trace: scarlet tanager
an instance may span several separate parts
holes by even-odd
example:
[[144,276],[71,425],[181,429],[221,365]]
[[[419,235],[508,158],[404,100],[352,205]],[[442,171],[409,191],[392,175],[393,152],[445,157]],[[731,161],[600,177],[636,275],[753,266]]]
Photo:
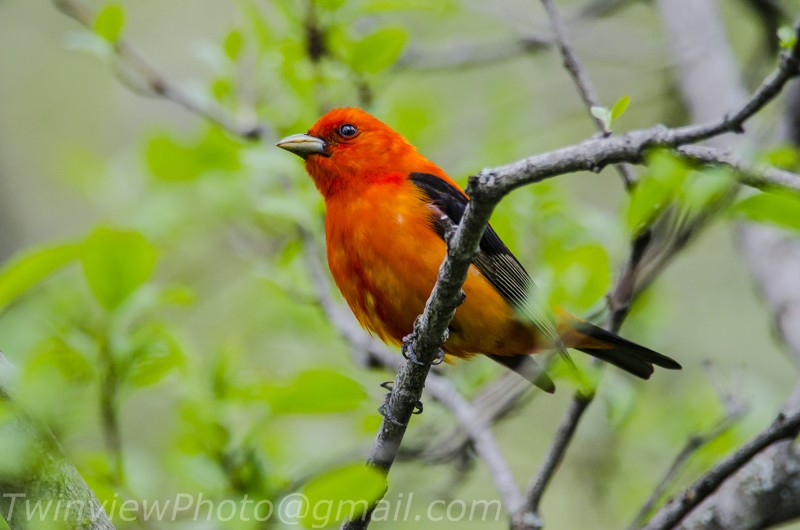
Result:
[[[277,146],[303,157],[307,171],[325,200],[326,217],[325,221],[328,263],[334,280],[359,323],[386,343],[399,344],[413,329],[415,318],[421,313],[437,279],[438,270],[446,252],[444,218],[457,226],[470,199],[442,169],[421,155],[404,137],[360,108],[340,108],[329,111],[305,134],[296,134],[280,140]],[[555,390],[552,381],[537,369],[528,354],[559,348],[574,348],[611,364],[647,380],[656,366],[677,370],[681,366],[672,359],[602,329],[559,309],[554,322],[542,315],[531,295],[533,284],[529,275],[491,227],[487,227],[463,288],[466,300],[457,310],[449,328],[449,337],[442,347],[447,354],[464,359],[481,353],[517,372],[547,391]]]

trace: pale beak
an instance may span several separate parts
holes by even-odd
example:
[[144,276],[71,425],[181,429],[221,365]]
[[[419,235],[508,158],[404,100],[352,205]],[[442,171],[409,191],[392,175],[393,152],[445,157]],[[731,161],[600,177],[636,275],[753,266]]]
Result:
[[316,154],[328,157],[330,154],[326,150],[327,143],[322,139],[305,134],[295,134],[282,139],[276,143],[276,146],[291,152],[303,158],[313,154]]

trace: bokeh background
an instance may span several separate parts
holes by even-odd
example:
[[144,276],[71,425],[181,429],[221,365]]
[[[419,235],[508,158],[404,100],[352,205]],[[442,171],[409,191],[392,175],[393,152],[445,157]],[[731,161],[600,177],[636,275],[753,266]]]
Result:
[[[173,498],[177,492],[200,492],[217,499],[252,497],[278,499],[332,466],[362,460],[376,431],[386,372],[360,366],[319,307],[300,242],[300,228],[314,234],[321,250],[323,207],[297,158],[272,146],[281,135],[305,131],[327,107],[360,104],[394,127],[461,183],[477,171],[581,140],[595,132],[554,49],[532,45],[532,37],[549,38],[546,16],[537,2],[355,0],[125,1],[122,35],[158,72],[202,104],[221,109],[243,125],[257,121],[267,125],[263,142],[243,142],[169,101],[141,94],[141,78],[116,62],[104,42],[43,0],[0,0],[0,258],[5,262],[58,244],[81,246],[73,258],[33,286],[1,299],[0,348],[15,367],[14,396],[27,412],[52,427],[67,454],[101,498]],[[622,333],[681,361],[684,371],[658,374],[645,384],[610,369],[542,508],[550,528],[618,528],[629,521],[688,436],[714,425],[724,413],[719,394],[734,393],[750,412],[692,459],[677,483],[682,485],[769,423],[797,378],[796,367],[772,337],[769,316],[755,292],[737,250],[733,221],[724,217],[687,248],[638,302]],[[608,168],[599,174],[577,173],[516,191],[499,206],[492,223],[545,290],[571,310],[586,314],[599,307],[627,251],[626,194],[617,174]],[[574,42],[607,106],[626,94],[632,102],[614,130],[685,123],[686,115],[675,88],[673,62],[655,11],[641,1],[600,16],[582,10],[586,2],[564,2]],[[555,395],[534,395],[494,430],[521,486],[537,468],[571,395],[569,380]],[[413,491],[416,500],[497,498],[482,462],[468,468],[406,460],[391,470],[389,499]],[[745,2],[722,1],[727,29],[751,87],[774,65],[760,20]],[[417,448],[454,425],[449,413],[432,403],[412,424],[405,443]],[[446,372],[468,396],[501,370],[481,359],[448,367]],[[252,522],[120,523],[121,528],[253,528]],[[310,9],[321,31],[325,50],[317,62],[309,57],[306,39]],[[14,466],[26,449],[0,439],[0,466]],[[769,137],[778,109],[769,109],[756,127],[756,136]],[[506,528],[503,521],[452,523],[460,528]],[[407,528],[412,522],[375,523],[376,528]]]

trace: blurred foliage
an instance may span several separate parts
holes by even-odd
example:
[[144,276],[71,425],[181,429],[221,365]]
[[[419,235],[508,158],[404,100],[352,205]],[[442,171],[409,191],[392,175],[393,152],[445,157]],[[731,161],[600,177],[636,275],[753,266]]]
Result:
[[[439,50],[468,38],[484,46],[545,24],[526,2],[499,13],[482,2],[363,0],[243,0],[202,10],[189,6],[97,2],[93,31],[81,31],[49,12],[52,49],[62,31],[69,51],[55,51],[58,63],[83,50],[105,62],[92,66],[103,80],[117,72],[128,87],[118,89],[131,115],[102,110],[102,101],[90,101],[93,119],[83,125],[124,135],[117,148],[70,133],[77,124],[69,121],[56,141],[56,176],[35,191],[29,221],[47,226],[16,244],[0,270],[0,347],[17,368],[8,381],[18,408],[0,407],[0,470],[11,473],[26,458],[27,442],[12,430],[19,413],[50,426],[102,501],[166,498],[189,491],[213,500],[280,499],[302,491],[319,506],[344,500],[373,502],[385,489],[385,478],[358,464],[375,433],[385,373],[360,366],[320,310],[299,240],[298,226],[321,239],[322,203],[297,159],[270,146],[280,136],[306,130],[327,107],[363,105],[396,128],[457,177],[582,138],[593,131],[553,53],[516,57],[471,69],[418,72],[403,59],[410,48]],[[728,372],[766,366],[749,356],[757,347],[772,364],[741,389],[756,411],[772,411],[792,377],[767,337],[767,321],[749,292],[742,270],[714,259],[735,259],[719,230],[686,259],[685,270],[645,294],[634,307],[629,328],[633,337],[680,359],[687,371],[644,384],[607,369],[596,412],[582,426],[572,455],[544,506],[555,527],[619,526],[645,497],[665,463],[689,434],[714,423],[723,412],[700,363],[710,357]],[[731,186],[732,176],[717,169],[691,167],[672,153],[654,150],[626,207],[622,185],[611,171],[556,179],[518,190],[500,205],[491,223],[537,280],[537,295],[547,304],[586,314],[601,309],[630,239],[671,207],[689,215],[714,205]],[[594,114],[617,130],[674,119],[672,95],[664,94],[662,74],[652,72],[654,16],[639,4],[607,20],[581,24],[576,41],[589,65],[598,60],[594,43],[607,41],[612,58],[596,78],[604,94],[627,95]],[[194,48],[200,82],[187,85],[187,93],[203,105],[217,107],[240,122],[267,124],[265,142],[248,144],[215,125],[161,115],[170,111],[128,94],[147,85],[112,53],[121,38],[144,44],[155,64],[174,53],[173,66],[179,72],[192,47],[181,40],[193,26],[173,27],[191,11],[211,29]],[[555,374],[564,388],[556,397],[538,397],[496,430],[520,483],[527,481],[552,432],[573,384],[571,372],[560,367]],[[745,197],[730,210],[729,221],[745,218],[799,230],[797,198],[768,192]],[[389,495],[418,492],[417,498],[440,498],[448,483],[440,467],[403,464],[392,472]],[[696,473],[740,442],[770,415],[756,415],[709,446],[693,461]],[[445,368],[461,389],[471,396],[500,372],[492,363],[478,361]],[[410,444],[421,444],[454,422],[443,410],[428,406],[409,432]],[[484,470],[479,469],[467,483],[445,494],[449,498],[496,498]],[[763,156],[781,167],[798,167],[798,151],[784,146]],[[40,134],[25,136],[24,118],[0,134],[0,147],[18,135],[35,144]],[[212,528],[262,528],[261,522],[236,520],[210,522]],[[57,95],[56,110],[81,99],[77,92],[48,87]],[[298,520],[308,527],[339,520],[313,511]],[[60,189],[73,205],[68,215],[49,201]],[[119,528],[149,528],[140,515],[131,522],[115,518]],[[734,10],[731,16],[753,34],[758,31]],[[90,93],[95,99],[112,90],[105,85]],[[180,516],[173,527],[194,527]]]

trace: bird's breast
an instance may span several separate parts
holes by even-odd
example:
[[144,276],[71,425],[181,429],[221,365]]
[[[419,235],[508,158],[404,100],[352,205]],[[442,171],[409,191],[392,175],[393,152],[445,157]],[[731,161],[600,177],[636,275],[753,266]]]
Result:
[[414,191],[397,185],[369,189],[357,196],[329,199],[326,203],[326,232],[328,260],[333,277],[349,306],[361,324],[385,341],[398,342],[413,329],[414,318],[423,311],[426,300],[435,283],[439,266],[445,254],[445,245],[430,227],[430,210]]
[[[431,207],[412,184],[405,185],[374,186],[357,195],[326,198],[326,232],[328,261],[334,280],[360,324],[386,342],[398,343],[412,330],[415,319],[423,310],[437,279],[440,265],[446,253],[446,244],[433,228]],[[474,265],[470,270],[463,288],[466,295],[465,301],[457,310],[451,325],[450,337],[444,346],[447,352],[460,357],[466,357],[478,353],[509,355],[529,353],[534,341],[534,333],[531,327],[518,321],[512,308]]]

